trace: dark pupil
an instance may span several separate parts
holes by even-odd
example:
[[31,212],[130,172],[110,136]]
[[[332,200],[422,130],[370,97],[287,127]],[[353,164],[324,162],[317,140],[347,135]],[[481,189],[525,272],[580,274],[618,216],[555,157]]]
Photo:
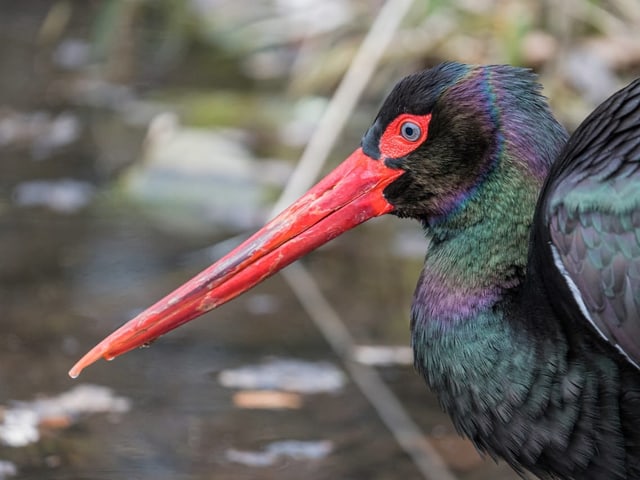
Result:
[[408,122],[402,125],[402,133],[403,137],[407,139],[412,141],[417,139],[420,134],[419,127],[412,123]]

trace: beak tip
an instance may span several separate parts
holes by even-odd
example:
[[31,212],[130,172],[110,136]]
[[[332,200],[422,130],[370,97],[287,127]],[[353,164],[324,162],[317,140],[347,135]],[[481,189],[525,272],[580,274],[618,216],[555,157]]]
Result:
[[94,363],[102,357],[108,357],[103,350],[102,345],[99,344],[91,350],[84,355],[79,361],[75,363],[68,373],[69,376],[74,379],[78,377],[83,370],[88,366]]
[[82,371],[83,368],[76,363],[68,372],[68,374],[70,378],[75,379],[79,376]]

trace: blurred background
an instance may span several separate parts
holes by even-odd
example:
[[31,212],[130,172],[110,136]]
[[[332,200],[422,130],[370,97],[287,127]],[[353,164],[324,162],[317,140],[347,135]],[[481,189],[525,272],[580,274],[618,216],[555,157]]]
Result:
[[[354,358],[345,362],[316,327],[325,314],[309,311],[279,274],[242,297],[159,340],[148,349],[132,352],[110,364],[100,362],[72,381],[65,373],[81,355],[109,332],[231,249],[237,238],[259,227],[275,202],[384,2],[380,0],[93,0],[3,0],[0,15],[0,478],[33,479],[437,479],[399,445],[370,400],[378,387],[390,390],[450,476],[459,479],[516,479],[508,467],[480,457],[455,431],[412,367],[409,340],[409,306],[427,244],[417,224],[389,217],[370,222],[308,256],[302,263],[352,337]],[[640,74],[640,4],[635,0],[437,0],[415,1],[394,33],[336,144],[324,172],[354,150],[386,93],[401,76],[448,59],[471,63],[508,63],[536,70],[557,116],[571,131],[599,102]],[[383,382],[363,392],[346,367],[351,360]]]

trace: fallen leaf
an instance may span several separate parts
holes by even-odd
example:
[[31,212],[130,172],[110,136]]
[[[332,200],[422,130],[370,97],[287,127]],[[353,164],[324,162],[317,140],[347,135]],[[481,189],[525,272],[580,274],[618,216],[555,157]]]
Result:
[[252,409],[299,409],[302,405],[302,397],[300,394],[288,392],[263,390],[246,390],[238,392],[233,395],[233,403],[237,408]]

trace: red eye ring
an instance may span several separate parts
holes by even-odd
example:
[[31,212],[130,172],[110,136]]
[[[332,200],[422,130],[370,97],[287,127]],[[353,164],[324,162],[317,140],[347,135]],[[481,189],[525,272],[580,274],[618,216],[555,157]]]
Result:
[[400,158],[409,154],[425,141],[427,137],[429,124],[431,119],[431,114],[424,115],[402,114],[391,121],[380,138],[379,148],[382,155],[388,158]]

